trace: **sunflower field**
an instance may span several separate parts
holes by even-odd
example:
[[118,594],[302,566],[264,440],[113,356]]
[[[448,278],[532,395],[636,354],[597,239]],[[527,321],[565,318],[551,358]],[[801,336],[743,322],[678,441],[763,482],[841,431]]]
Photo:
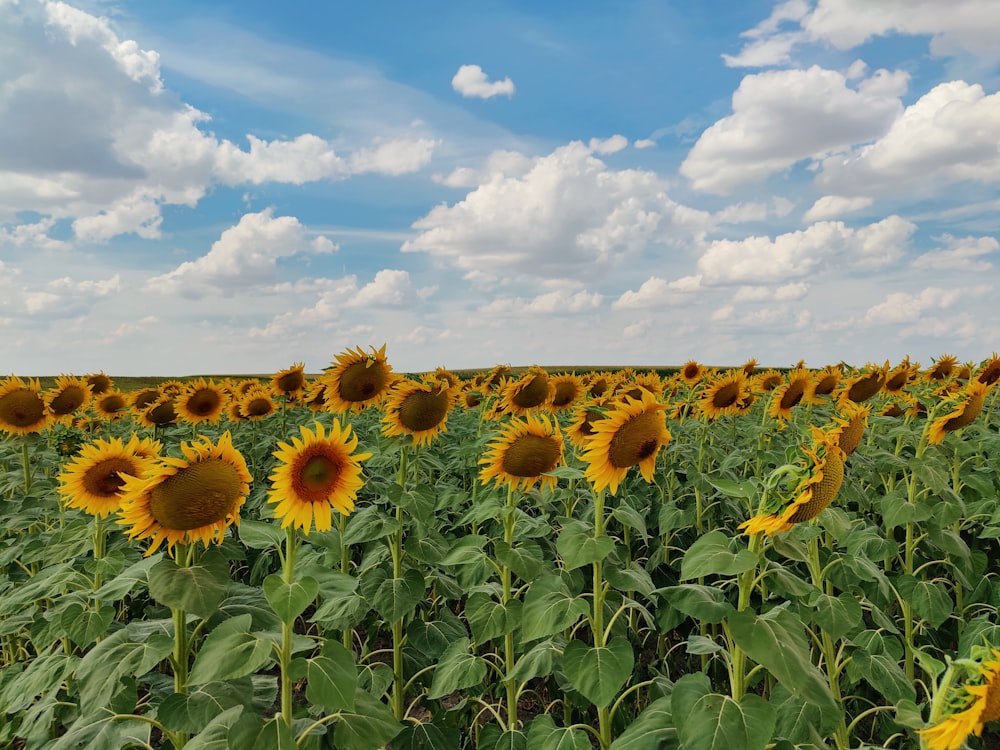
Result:
[[124,390],[103,373],[40,380],[10,375],[0,387],[0,747],[53,749],[370,750],[754,750],[997,747],[1000,715],[1000,412],[1000,356],[963,364],[949,354],[925,366],[912,362],[762,370],[757,365],[572,371],[499,366],[482,373],[395,373],[383,348],[347,349],[313,377],[299,363],[265,378],[195,377]]

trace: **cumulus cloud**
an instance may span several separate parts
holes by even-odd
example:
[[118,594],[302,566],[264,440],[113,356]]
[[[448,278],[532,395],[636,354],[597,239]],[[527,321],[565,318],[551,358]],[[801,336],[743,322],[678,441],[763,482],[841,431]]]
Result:
[[413,224],[420,234],[402,245],[403,252],[424,252],[447,259],[460,269],[499,273],[515,273],[541,278],[591,280],[658,243],[682,242],[711,224],[708,214],[681,206],[668,197],[664,181],[652,172],[632,169],[612,171],[582,142],[572,142],[534,160],[530,169],[520,177],[496,175],[453,205],[441,204]]
[[927,287],[916,293],[896,292],[889,294],[884,301],[869,308],[863,317],[868,324],[882,324],[905,323],[919,317],[928,311],[949,309],[958,302],[967,298],[982,297],[993,293],[993,288],[987,284],[970,287],[949,289],[937,287]]
[[485,99],[500,95],[512,96],[515,91],[515,85],[508,76],[499,81],[490,81],[480,66],[467,64],[460,67],[454,76],[451,83],[454,90],[464,97],[476,97]]
[[0,245],[7,244],[16,247],[28,247],[38,250],[63,250],[69,247],[69,243],[50,237],[49,233],[55,225],[55,220],[50,218],[41,220],[33,223],[16,225],[9,229],[0,226]]
[[819,222],[803,230],[778,235],[773,240],[766,236],[753,236],[740,240],[718,240],[711,242],[696,264],[705,284],[763,284],[798,279],[818,273],[836,263],[841,268],[871,269],[885,267],[901,257],[916,226],[897,216],[891,216],[879,222],[857,229],[850,228],[842,222]]
[[593,152],[598,154],[605,155],[616,153],[624,149],[628,146],[628,139],[619,134],[617,134],[605,139],[591,138],[588,145]]
[[430,162],[434,150],[439,142],[431,139],[422,138],[417,140],[393,139],[377,143],[374,147],[361,149],[353,154],[350,161],[352,173],[366,173],[375,172],[388,175],[399,175],[412,173],[420,170]]
[[214,293],[231,294],[248,286],[261,286],[275,281],[278,259],[304,253],[329,253],[337,248],[327,237],[319,236],[310,241],[306,239],[305,230],[296,217],[287,216],[274,217],[272,208],[261,212],[245,214],[236,225],[225,230],[206,255],[195,260],[185,262],[172,271],[149,279],[146,284],[146,290],[172,296],[176,295],[189,298],[200,298]]
[[479,309],[480,314],[493,315],[537,315],[541,314],[552,315],[583,312],[600,307],[604,301],[601,294],[587,292],[583,290],[573,293],[565,289],[558,289],[537,296],[532,299],[517,298],[496,298]]
[[872,205],[874,199],[864,196],[857,196],[853,197],[834,195],[827,195],[817,199],[814,203],[803,215],[803,221],[812,222],[835,218],[844,214],[864,209]]
[[389,269],[384,269],[377,272],[373,280],[359,289],[351,296],[344,300],[344,306],[349,307],[395,307],[399,308],[411,306],[419,299],[425,298],[434,292],[435,288],[429,288],[418,290],[413,287],[409,273],[403,270]]
[[907,73],[878,71],[870,78],[861,80],[852,89],[843,74],[814,65],[806,70],[769,71],[744,77],[732,98],[732,114],[719,120],[702,133],[680,167],[681,173],[690,179],[695,189],[723,194],[744,183],[762,180],[805,159],[818,158],[856,144],[870,141],[884,134],[904,109],[899,97],[906,90]]
[[944,271],[982,272],[992,269],[993,264],[982,258],[1000,251],[1000,242],[994,237],[968,237],[958,238],[948,235],[939,238],[945,247],[931,250],[917,257],[912,264],[914,268]]
[[447,175],[434,175],[432,179],[436,182],[455,188],[472,187],[500,178],[521,178],[531,170],[535,163],[534,159],[520,152],[508,150],[495,150],[488,156],[484,165],[479,169],[468,167],[459,167]]
[[824,159],[817,183],[820,187],[846,195],[896,191],[903,185],[907,189],[929,188],[964,181],[1000,183],[1000,151],[997,147],[997,133],[1000,128],[1000,93],[987,95],[979,84],[952,81],[937,85],[907,108],[885,133],[872,144],[857,149],[847,156],[834,156]]
[[63,319],[76,317],[90,309],[96,301],[121,291],[123,286],[120,274],[116,274],[106,280],[75,280],[68,277],[62,277],[48,282],[44,289],[28,291],[23,296],[24,309],[29,315],[44,317],[50,319]]

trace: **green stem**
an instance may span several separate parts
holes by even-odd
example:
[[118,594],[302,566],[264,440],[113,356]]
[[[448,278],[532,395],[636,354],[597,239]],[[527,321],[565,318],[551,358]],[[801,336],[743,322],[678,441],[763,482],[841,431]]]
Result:
[[[403,670],[403,639],[402,616],[391,622],[393,671],[393,688],[391,704],[395,718],[401,722],[405,716],[405,703],[404,694],[405,688]],[[403,578],[403,507],[397,504],[395,511],[398,529],[388,538],[393,564],[393,578]],[[401,446],[400,462],[397,478],[398,485],[405,491],[407,471],[407,448],[405,444]]]
[[[504,658],[506,674],[503,680],[506,691],[507,715],[507,728],[509,732],[518,728],[518,685],[516,680],[509,677],[515,666],[515,651],[514,634],[512,630],[504,635]],[[504,541],[509,550],[513,543],[516,520],[516,511],[514,503],[514,487],[512,483],[508,489],[507,501],[503,520],[504,530]],[[501,567],[502,593],[502,603],[506,609],[512,597],[512,571],[506,564]]]
[[24,491],[26,497],[29,493],[32,483],[32,477],[28,441],[28,435],[22,435],[22,464],[24,479]]
[[[290,671],[292,652],[292,642],[294,631],[294,619],[290,622],[282,621],[282,640],[279,658],[279,664],[281,679],[281,716],[284,722],[290,727],[292,723],[292,700],[293,696]],[[295,532],[294,525],[290,524],[286,527],[285,550],[283,572],[283,582],[289,586],[294,582],[294,571],[297,549],[297,538]]]
[[[596,560],[593,564],[593,608],[591,624],[594,648],[603,648],[607,641],[604,625],[604,603],[605,593],[602,560]],[[604,516],[606,495],[604,490],[594,493],[594,539],[598,540],[605,535],[605,520]],[[609,706],[598,706],[598,729],[601,748],[605,750],[610,747],[612,739],[611,734],[611,718]]]
[[[349,547],[344,541],[344,537],[346,529],[347,516],[338,512],[336,516],[338,530],[340,535],[341,551],[340,568],[340,572],[345,575],[350,575],[350,571],[351,555]],[[350,651],[353,650],[353,631],[349,628],[345,628],[342,632],[342,642],[345,648]]]

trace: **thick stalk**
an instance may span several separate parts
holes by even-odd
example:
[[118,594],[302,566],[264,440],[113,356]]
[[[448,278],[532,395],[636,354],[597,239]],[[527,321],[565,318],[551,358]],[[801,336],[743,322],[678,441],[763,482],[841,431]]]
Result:
[[[901,604],[901,614],[903,622],[904,652],[904,671],[909,682],[915,682],[915,660],[914,653],[915,627],[911,604],[904,600]],[[905,525],[903,572],[907,575],[912,575],[915,567],[916,527],[913,521],[907,521]],[[920,462],[928,445],[929,427],[933,422],[935,409],[931,408],[927,416],[925,426],[914,454],[914,465]],[[918,480],[913,470],[906,473],[907,502],[911,505],[916,503],[918,492]]]
[[[393,667],[393,690],[391,698],[391,705],[396,720],[403,721],[405,714],[405,701],[404,696],[405,686],[403,676],[403,639],[402,616],[391,622]],[[393,564],[393,578],[403,578],[403,507],[397,504],[395,511],[398,529],[388,538]],[[407,471],[407,453],[406,446],[402,445],[401,450],[397,482],[401,488],[405,490]]]
[[[515,731],[518,726],[518,685],[516,680],[510,677],[516,662],[514,634],[511,630],[504,635],[504,657],[506,674],[503,681],[505,686],[507,709],[507,731]],[[514,487],[512,483],[508,489],[506,508],[506,513],[503,520],[504,530],[504,541],[509,549],[513,544],[516,515],[514,503]],[[502,603],[506,609],[512,597],[512,572],[509,566],[503,565],[501,570],[502,588]]]
[[29,493],[32,483],[32,477],[28,441],[28,435],[22,435],[22,464],[24,480],[24,491],[26,497]]
[[[187,685],[189,669],[188,661],[190,645],[188,637],[186,622],[186,612],[180,608],[171,608],[174,630],[174,648],[171,660],[174,674],[174,692],[179,694],[186,695],[188,691]],[[175,549],[178,564],[186,567],[190,564],[189,551],[184,545],[177,545]],[[175,747],[179,750],[187,744],[188,734],[178,732],[173,735]]]
[[[290,670],[292,654],[292,640],[294,632],[294,621],[288,622],[282,621],[282,639],[279,657],[279,664],[281,679],[281,716],[286,725],[291,726],[292,720],[292,690]],[[294,580],[294,570],[297,547],[297,541],[294,526],[290,524],[286,529],[285,550],[283,569],[283,582],[290,586]]]
[[[739,702],[744,696],[746,689],[746,653],[729,635],[728,630],[724,623],[730,650],[730,675],[731,693],[733,700]],[[740,573],[737,578],[738,594],[737,611],[743,611],[748,608],[751,595],[757,575],[758,565],[751,569]],[[754,555],[758,555],[762,542],[762,534],[758,533],[750,536],[749,549]]]
[[[606,644],[606,635],[604,627],[604,602],[605,594],[602,561],[597,559],[593,564],[593,594],[592,635],[595,648],[603,648]],[[600,743],[602,750],[607,750],[611,744],[611,723],[610,708],[606,706],[598,706],[598,727]],[[594,539],[598,540],[605,535],[605,521],[604,517],[605,491],[594,493]]]
[[[344,541],[344,535],[346,530],[347,516],[341,513],[337,513],[336,517],[337,525],[340,536],[341,549],[340,572],[345,575],[350,575],[351,555],[349,547]],[[353,631],[349,628],[345,628],[342,632],[342,642],[345,648],[350,651],[353,649]]]

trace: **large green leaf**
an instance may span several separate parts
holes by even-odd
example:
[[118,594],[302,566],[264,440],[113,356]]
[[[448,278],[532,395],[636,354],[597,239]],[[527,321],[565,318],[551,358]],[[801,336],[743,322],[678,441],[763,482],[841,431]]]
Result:
[[716,574],[719,575],[732,576],[754,568],[758,563],[758,557],[747,548],[740,546],[735,553],[731,550],[731,546],[737,546],[741,544],[722,532],[715,530],[701,536],[689,548],[682,559],[680,580],[690,580]]
[[677,743],[671,742],[678,737],[671,708],[671,696],[656,699],[646,707],[611,744],[610,750],[662,750],[666,747],[673,747]]
[[168,730],[195,734],[203,730],[217,716],[228,709],[238,706],[250,706],[253,688],[249,678],[227,682],[213,682],[191,688],[187,694],[174,693],[166,697],[157,709],[157,718]]
[[832,639],[839,639],[862,623],[863,615],[861,606],[857,598],[847,593],[843,593],[836,597],[825,594],[819,594],[811,604],[814,608],[813,618]]
[[466,636],[453,642],[442,655],[435,670],[428,696],[432,699],[437,699],[454,692],[478,685],[486,678],[487,665],[483,658],[469,651],[471,643]]
[[263,590],[268,602],[283,623],[290,624],[313,602],[319,590],[319,584],[317,580],[308,576],[304,576],[287,585],[281,576],[272,573],[266,577],[263,583]]
[[711,586],[692,584],[683,584],[659,589],[655,592],[662,596],[676,609],[699,621],[707,623],[719,623],[736,608],[726,599],[722,589]]
[[117,690],[120,678],[127,676],[139,677],[150,671],[173,651],[174,640],[164,632],[154,632],[142,633],[138,627],[131,625],[124,629],[117,631],[95,645],[84,657],[77,670],[77,678],[79,685],[80,704],[84,713],[95,711],[106,705]]
[[480,591],[472,594],[468,597],[465,608],[465,614],[477,644],[482,644],[513,631],[518,623],[521,606],[519,601],[508,602],[506,605],[497,601],[487,593]]
[[74,722],[63,735],[50,744],[44,746],[49,750],[107,750],[111,748],[120,748],[136,746],[149,746],[151,727],[148,723],[131,719],[114,721],[106,710],[101,710],[90,715],[81,717]]
[[355,696],[358,685],[358,669],[354,655],[335,640],[327,640],[320,655],[307,660],[307,678],[306,697],[310,703],[321,706],[329,713],[344,710],[353,711]]
[[557,539],[556,546],[564,565],[565,569],[570,570],[600,561],[606,557],[614,550],[615,544],[613,539],[605,535],[595,538],[591,527],[583,522],[575,520],[571,520],[566,522]]
[[738,703],[728,696],[711,692],[710,684],[702,673],[687,675],[676,682],[672,696],[673,715],[685,717],[677,726],[678,737],[686,750],[764,750],[772,738],[775,722],[775,713],[772,706],[755,694],[746,694]]
[[388,578],[381,582],[372,599],[372,607],[388,622],[393,622],[401,619],[413,612],[418,603],[424,599],[425,583],[424,576],[417,570],[412,568],[405,571],[401,578]]
[[172,559],[163,559],[149,571],[149,595],[160,604],[175,609],[180,609],[206,619],[212,615],[226,596],[227,589],[231,582],[228,571],[228,563],[216,550],[210,549],[197,564],[185,567],[178,566]]
[[556,726],[554,721],[549,714],[540,714],[531,722],[527,732],[527,745],[530,750],[591,750],[592,746],[588,734],[581,729]]
[[590,610],[589,602],[571,593],[565,580],[560,575],[546,575],[533,582],[525,597],[521,627],[521,639],[524,643],[560,632],[572,626]]
[[107,603],[118,601],[128,594],[139,584],[147,582],[149,570],[160,562],[164,558],[161,552],[150,557],[142,559],[127,568],[103,585],[94,595],[97,600]]
[[735,641],[752,659],[762,665],[801,699],[834,711],[838,710],[826,678],[811,661],[809,648],[801,621],[784,607],[780,607],[760,616],[748,611],[735,612],[728,619],[730,630]]
[[631,645],[625,637],[615,637],[604,647],[592,647],[578,640],[570,641],[564,649],[563,658],[563,666],[565,674],[574,688],[595,705],[602,707],[609,706],[631,675],[634,664],[634,653]]
[[80,648],[87,648],[106,633],[116,613],[115,607],[110,605],[104,605],[97,611],[77,602],[73,602],[60,612],[60,622],[64,628],[68,637]]
[[522,541],[516,546],[511,546],[501,540],[495,540],[493,546],[496,559],[503,565],[511,569],[517,576],[526,581],[530,581],[536,578],[543,566],[544,562],[540,545],[532,541]]
[[853,651],[848,666],[848,674],[853,680],[864,679],[884,697],[889,705],[905,700],[916,702],[916,693],[913,684],[908,679],[896,660],[885,654],[873,654],[859,649]]
[[334,729],[334,742],[336,747],[346,750],[379,750],[401,732],[405,725],[398,722],[385,704],[377,700],[362,689],[356,693],[354,711],[343,711]]
[[441,750],[445,748],[457,748],[461,746],[461,732],[458,727],[426,722],[412,723],[392,740],[392,750]]
[[210,633],[200,648],[189,676],[189,684],[193,685],[222,680],[236,679],[253,673],[265,665],[271,658],[272,644],[271,640],[250,633],[251,617],[248,613],[225,621]]

